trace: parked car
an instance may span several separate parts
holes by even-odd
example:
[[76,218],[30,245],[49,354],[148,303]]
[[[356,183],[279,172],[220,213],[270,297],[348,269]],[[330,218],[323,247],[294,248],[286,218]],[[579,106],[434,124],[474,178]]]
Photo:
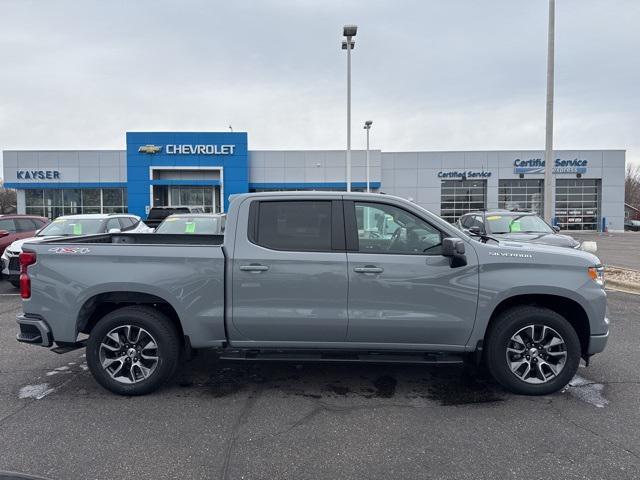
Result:
[[518,211],[500,210],[490,210],[467,213],[458,219],[457,226],[468,234],[475,235],[488,235],[499,240],[507,240],[519,242],[532,243],[579,249],[581,244],[571,236],[559,233],[559,227],[551,226],[535,213]]
[[[145,394],[158,388],[173,375],[184,352],[199,348],[216,348],[221,359],[252,360],[413,362],[420,363],[461,363],[466,356],[486,363],[491,374],[506,388],[520,394],[543,395],[562,389],[575,375],[581,357],[587,359],[605,348],[609,333],[604,286],[604,270],[596,256],[580,250],[514,242],[483,242],[473,239],[439,217],[409,201],[388,195],[332,192],[267,192],[232,196],[224,235],[147,235],[123,233],[48,240],[23,245],[21,289],[24,313],[18,316],[18,341],[49,347],[57,343],[59,352],[86,346],[86,361],[97,382],[114,393],[129,395]],[[379,228],[378,236],[359,233]],[[80,334],[88,334],[88,341],[78,340]]]
[[223,234],[226,221],[226,214],[206,214],[202,213],[192,214],[174,214],[164,219],[162,223],[156,228],[155,233],[180,234],[214,234],[218,235]]
[[640,220],[635,220],[625,219],[624,224],[624,230],[627,231],[640,231]]
[[84,235],[111,232],[129,231],[139,233],[151,233],[153,230],[146,226],[137,215],[125,214],[85,214],[83,215],[72,215],[59,217],[36,232],[31,231],[27,238],[22,238],[11,243],[2,254],[2,276],[15,286],[19,288],[19,277],[20,271],[18,259],[22,246],[25,242],[39,241],[49,238],[77,235]]
[[49,219],[44,217],[14,214],[16,215],[9,214],[7,215],[0,215],[0,254],[12,243],[17,240],[32,237],[36,231],[40,229],[49,223]]
[[189,207],[152,207],[148,213],[147,218],[144,222],[148,227],[156,229],[164,219],[173,214],[180,213],[190,213]]

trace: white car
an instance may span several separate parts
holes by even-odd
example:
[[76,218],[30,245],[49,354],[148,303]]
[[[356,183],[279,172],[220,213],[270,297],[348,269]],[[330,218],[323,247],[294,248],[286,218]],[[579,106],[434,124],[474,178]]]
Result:
[[25,242],[31,242],[43,240],[49,238],[78,235],[89,235],[93,234],[126,232],[139,233],[152,233],[153,229],[145,225],[138,216],[130,214],[84,214],[80,215],[72,215],[59,217],[37,232],[34,237],[17,240],[8,246],[2,255],[2,276],[15,286],[19,287],[19,276],[20,270],[18,257]]

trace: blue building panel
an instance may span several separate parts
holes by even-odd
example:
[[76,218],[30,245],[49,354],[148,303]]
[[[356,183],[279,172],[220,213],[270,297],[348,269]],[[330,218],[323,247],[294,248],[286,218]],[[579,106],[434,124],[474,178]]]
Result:
[[220,167],[222,171],[224,211],[228,210],[229,195],[248,192],[248,141],[246,132],[127,132],[127,173],[129,192],[129,211],[144,217],[147,207],[151,207],[150,186],[155,185],[221,185],[218,180],[203,181],[199,180],[188,181],[176,180],[151,181],[150,174],[150,167],[201,168]]

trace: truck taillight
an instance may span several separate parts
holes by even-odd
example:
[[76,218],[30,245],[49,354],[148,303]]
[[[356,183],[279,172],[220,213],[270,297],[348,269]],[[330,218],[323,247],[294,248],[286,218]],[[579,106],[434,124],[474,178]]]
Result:
[[31,294],[31,285],[29,275],[28,277],[27,267],[34,264],[36,261],[36,252],[22,252],[19,254],[20,272],[19,282],[20,286],[20,293],[22,298],[26,299],[30,298]]

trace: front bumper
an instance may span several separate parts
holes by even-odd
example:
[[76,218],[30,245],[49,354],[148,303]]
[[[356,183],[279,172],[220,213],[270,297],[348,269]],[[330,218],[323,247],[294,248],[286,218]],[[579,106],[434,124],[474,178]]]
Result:
[[34,316],[28,316],[24,315],[17,315],[17,320],[20,330],[16,337],[17,341],[45,347],[49,347],[53,345],[53,336],[50,328],[44,319]]
[[605,348],[608,341],[609,335],[609,330],[606,334],[600,335],[591,335],[589,340],[588,351],[588,355],[591,355],[602,352]]
[[20,271],[19,262],[19,253],[14,254],[9,252],[6,249],[2,256],[2,275],[5,279],[16,280],[19,278]]

